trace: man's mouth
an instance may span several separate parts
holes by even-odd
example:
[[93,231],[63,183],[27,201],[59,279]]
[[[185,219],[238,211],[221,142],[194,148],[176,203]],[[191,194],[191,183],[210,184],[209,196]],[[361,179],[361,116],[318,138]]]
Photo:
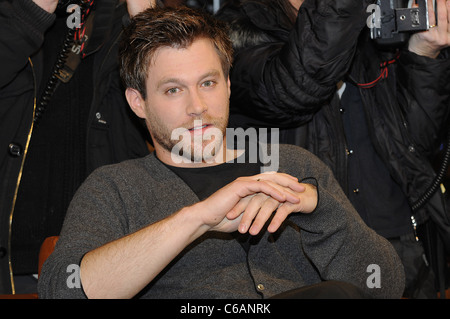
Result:
[[205,125],[197,126],[193,127],[188,130],[191,132],[198,133],[202,132],[207,129],[207,128],[211,126],[210,124],[203,124]]

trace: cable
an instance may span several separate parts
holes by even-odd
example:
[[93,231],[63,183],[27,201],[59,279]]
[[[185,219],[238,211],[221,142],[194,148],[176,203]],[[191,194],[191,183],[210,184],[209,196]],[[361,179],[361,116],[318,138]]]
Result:
[[380,65],[381,71],[379,76],[374,80],[370,82],[366,83],[356,83],[357,86],[361,88],[366,89],[374,87],[381,79],[384,79],[388,77],[388,66],[396,62],[400,55],[400,53],[397,53],[396,57],[388,61],[381,62]]
[[450,158],[450,127],[447,136],[447,142],[446,144],[442,162],[440,167],[435,178],[429,187],[425,192],[412,206],[412,211],[416,211],[424,205],[433,195],[439,187],[445,176],[449,166]]

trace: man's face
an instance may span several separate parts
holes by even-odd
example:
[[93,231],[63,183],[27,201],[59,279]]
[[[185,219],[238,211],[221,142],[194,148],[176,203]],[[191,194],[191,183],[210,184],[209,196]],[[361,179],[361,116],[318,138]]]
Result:
[[[228,122],[229,108],[230,84],[228,78],[225,78],[220,60],[212,42],[208,39],[201,38],[194,41],[188,48],[180,49],[164,47],[157,50],[149,67],[146,84],[147,96],[144,110],[146,122],[155,145],[155,149],[159,158],[165,163],[173,164],[171,153],[175,146],[180,140],[171,140],[173,130],[182,128],[186,129],[181,142],[184,148],[189,148],[191,155],[189,159],[198,162],[210,160],[204,157],[203,149],[210,143],[214,143],[213,149],[223,148],[226,128]],[[219,130],[222,134],[221,138],[214,137],[210,140],[202,140],[202,136],[214,129]],[[194,154],[200,154],[201,158],[193,158]],[[207,149],[212,149],[210,144]]]

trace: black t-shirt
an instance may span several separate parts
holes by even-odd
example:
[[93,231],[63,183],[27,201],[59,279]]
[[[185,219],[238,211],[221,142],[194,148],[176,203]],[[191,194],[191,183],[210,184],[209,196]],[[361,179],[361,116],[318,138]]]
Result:
[[[252,176],[261,173],[261,163],[251,163],[246,160],[244,163],[240,163],[236,158],[235,160],[217,165],[198,168],[188,168],[171,166],[164,163],[163,164],[169,168],[185,182],[201,200],[204,200],[216,191],[240,177],[245,176]],[[240,155],[245,157],[245,154]]]
[[[261,173],[261,162],[252,163],[247,159],[242,163],[236,159],[235,160],[217,165],[199,168],[186,168],[170,166],[164,163],[163,164],[170,169],[186,183],[199,198],[201,200],[205,199],[221,188],[230,183],[239,177],[246,176],[252,176]],[[247,253],[249,249],[252,236],[247,233],[245,234],[234,232],[232,235],[241,245]],[[246,156],[246,152],[240,156]]]

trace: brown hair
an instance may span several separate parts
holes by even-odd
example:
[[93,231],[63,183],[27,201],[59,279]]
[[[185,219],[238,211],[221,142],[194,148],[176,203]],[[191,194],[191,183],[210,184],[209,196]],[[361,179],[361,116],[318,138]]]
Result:
[[120,75],[126,87],[137,89],[144,99],[146,98],[146,85],[147,72],[155,52],[161,47],[185,48],[189,46],[198,38],[206,38],[212,41],[220,58],[224,74],[227,78],[231,66],[233,54],[231,41],[228,36],[228,31],[225,24],[206,12],[186,7],[171,8],[167,7],[163,8],[157,7],[143,11],[133,18],[130,25],[125,28],[119,47]]

